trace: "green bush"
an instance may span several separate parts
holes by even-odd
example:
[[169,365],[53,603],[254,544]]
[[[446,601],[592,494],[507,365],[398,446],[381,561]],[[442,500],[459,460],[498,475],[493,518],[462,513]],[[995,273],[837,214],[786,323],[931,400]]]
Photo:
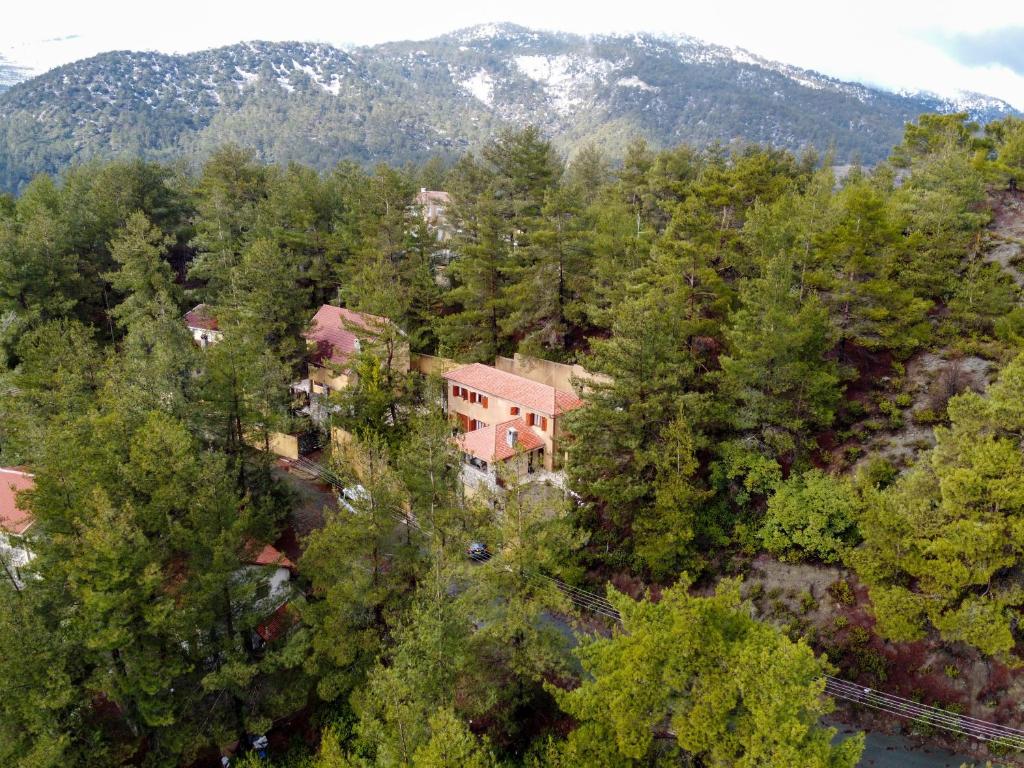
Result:
[[912,418],[915,423],[922,425],[933,425],[943,420],[943,416],[936,411],[930,408],[923,408],[912,413]]
[[889,427],[893,429],[897,429],[903,426],[903,417],[899,407],[894,401],[888,400],[882,400],[879,404],[879,410],[887,419]]
[[861,457],[864,453],[864,448],[859,445],[849,445],[844,447],[843,452],[845,460],[851,464]]
[[1019,345],[1024,343],[1024,307],[1017,307],[994,321],[994,334],[997,339],[1006,343]]
[[819,606],[811,591],[805,591],[800,594],[799,600],[801,613],[808,613],[814,610]]
[[826,562],[836,562],[846,547],[856,542],[857,536],[855,521],[861,507],[861,498],[849,480],[833,477],[815,469],[799,475],[792,476],[782,483],[768,502],[765,518],[760,534],[766,549],[783,559],[794,560],[810,557]]
[[861,468],[856,478],[863,486],[880,489],[889,486],[899,476],[899,470],[891,461],[882,456],[877,455],[870,458]]
[[846,579],[840,579],[833,583],[827,588],[830,595],[835,601],[841,605],[852,606],[856,601],[855,593],[849,583]]

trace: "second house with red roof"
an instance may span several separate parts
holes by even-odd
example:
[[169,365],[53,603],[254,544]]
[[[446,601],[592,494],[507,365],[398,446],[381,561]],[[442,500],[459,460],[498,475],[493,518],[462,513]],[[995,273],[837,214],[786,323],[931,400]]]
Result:
[[386,318],[325,304],[316,313],[305,336],[308,346],[309,379],[313,394],[329,394],[346,388],[354,379],[353,363],[360,352],[368,348],[374,352],[383,365],[390,365],[393,371],[409,372],[409,346],[402,333]]

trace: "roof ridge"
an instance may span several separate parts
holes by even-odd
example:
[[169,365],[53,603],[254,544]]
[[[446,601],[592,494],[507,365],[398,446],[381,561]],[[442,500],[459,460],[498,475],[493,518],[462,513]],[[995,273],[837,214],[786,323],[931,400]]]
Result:
[[[573,392],[559,389],[552,385],[509,371],[479,362],[473,362],[462,365],[443,374],[444,379],[452,380],[470,387],[485,391],[533,410],[543,411],[548,415],[557,416],[578,406],[583,401]],[[478,381],[467,380],[478,377],[487,377],[490,381]]]
[[27,470],[24,470],[13,467],[0,467],[0,472],[15,474],[27,477],[34,478],[34,474]]

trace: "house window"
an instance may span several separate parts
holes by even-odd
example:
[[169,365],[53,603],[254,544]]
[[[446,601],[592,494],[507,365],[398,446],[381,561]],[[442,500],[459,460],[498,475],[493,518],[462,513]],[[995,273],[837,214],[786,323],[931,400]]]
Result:
[[521,415],[520,414],[520,408],[517,406],[511,406],[510,409],[510,415],[515,416]]
[[470,403],[476,403],[477,401],[477,393],[473,392],[470,392],[469,399]]
[[460,387],[458,386],[453,386],[452,390],[452,394],[453,398],[458,398],[460,394]]

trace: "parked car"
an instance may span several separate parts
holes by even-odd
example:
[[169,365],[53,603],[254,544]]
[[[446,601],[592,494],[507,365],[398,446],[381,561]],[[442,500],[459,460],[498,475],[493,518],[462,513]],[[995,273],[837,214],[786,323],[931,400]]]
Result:
[[469,543],[467,550],[467,556],[471,559],[477,561],[485,561],[491,557],[490,551],[486,543],[475,541]]
[[343,488],[341,492],[337,494],[337,501],[341,507],[352,513],[356,513],[360,510],[353,504],[359,504],[370,500],[370,496],[368,492],[362,485],[357,484],[353,486]]

